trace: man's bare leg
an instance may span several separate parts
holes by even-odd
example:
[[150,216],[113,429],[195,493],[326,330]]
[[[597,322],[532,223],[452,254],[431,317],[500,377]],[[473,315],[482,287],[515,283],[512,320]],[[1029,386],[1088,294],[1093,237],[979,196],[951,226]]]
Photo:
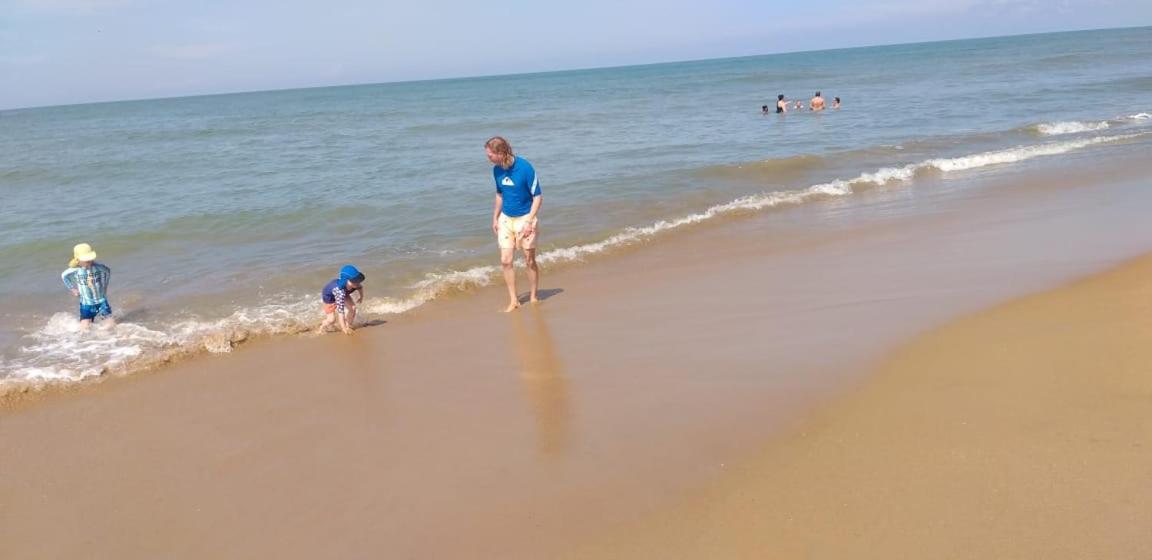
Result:
[[509,306],[503,311],[507,313],[515,310],[520,305],[516,291],[516,286],[515,271],[513,265],[515,249],[501,249],[501,265],[504,278],[508,290],[509,298]]
[[534,304],[539,302],[538,295],[539,272],[536,260],[536,249],[526,249],[523,251],[525,258],[528,271],[528,276],[530,287],[530,296],[529,301]]

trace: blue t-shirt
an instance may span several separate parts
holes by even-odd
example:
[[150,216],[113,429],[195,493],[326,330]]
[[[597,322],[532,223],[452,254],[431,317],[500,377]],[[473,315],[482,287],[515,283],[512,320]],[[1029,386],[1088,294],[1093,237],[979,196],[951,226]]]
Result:
[[515,156],[512,167],[505,169],[498,165],[493,167],[493,173],[497,191],[502,197],[502,205],[501,212],[510,217],[519,217],[528,214],[531,210],[534,197],[542,194],[536,173],[529,161]]

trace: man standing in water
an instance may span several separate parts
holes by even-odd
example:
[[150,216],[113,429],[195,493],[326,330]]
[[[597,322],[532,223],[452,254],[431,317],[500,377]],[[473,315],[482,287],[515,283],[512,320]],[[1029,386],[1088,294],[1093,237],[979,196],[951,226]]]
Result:
[[513,265],[516,248],[520,248],[524,256],[528,270],[531,303],[537,303],[539,272],[535,257],[538,237],[537,217],[542,201],[542,194],[536,173],[530,162],[514,155],[509,142],[504,138],[497,136],[488,140],[485,145],[488,160],[494,164],[493,171],[496,187],[492,224],[492,228],[497,237],[501,253],[501,265],[509,296],[509,304],[504,311],[511,312],[520,305],[516,289],[515,271]]
[[816,91],[814,97],[810,101],[810,111],[820,111],[824,110],[825,106],[825,102],[822,96],[820,91]]

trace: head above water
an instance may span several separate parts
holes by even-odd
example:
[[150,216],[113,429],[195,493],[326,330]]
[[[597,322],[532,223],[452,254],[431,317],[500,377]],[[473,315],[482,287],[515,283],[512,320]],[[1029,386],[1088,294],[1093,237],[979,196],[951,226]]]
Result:
[[515,157],[512,147],[506,139],[500,136],[494,136],[488,140],[485,144],[486,153],[489,161],[495,165],[499,165],[506,168],[511,166]]
[[782,94],[778,94],[778,98],[777,96],[778,101],[780,101],[784,100],[785,96]]
[[815,93],[815,97],[821,97],[821,93],[820,91],[816,91]]

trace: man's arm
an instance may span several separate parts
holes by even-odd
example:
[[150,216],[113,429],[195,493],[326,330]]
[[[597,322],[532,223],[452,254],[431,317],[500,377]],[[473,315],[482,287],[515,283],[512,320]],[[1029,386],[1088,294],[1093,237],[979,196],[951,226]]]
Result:
[[499,224],[498,220],[502,205],[502,196],[500,192],[496,192],[495,196],[492,220],[492,228],[494,233],[498,234]]
[[532,209],[528,213],[528,221],[526,221],[524,225],[523,236],[527,236],[532,235],[532,232],[536,232],[536,213],[540,211],[540,205],[544,203],[544,195],[537,195],[532,197]]
[[543,196],[540,194],[535,196],[534,196],[531,209],[529,213],[526,228],[534,228],[533,222],[537,219],[537,215],[542,203]]
[[535,230],[535,226],[534,222],[536,221],[538,212],[542,204],[542,192],[538,176],[533,168],[529,191],[533,198],[532,204],[524,231],[525,236],[529,235]]

